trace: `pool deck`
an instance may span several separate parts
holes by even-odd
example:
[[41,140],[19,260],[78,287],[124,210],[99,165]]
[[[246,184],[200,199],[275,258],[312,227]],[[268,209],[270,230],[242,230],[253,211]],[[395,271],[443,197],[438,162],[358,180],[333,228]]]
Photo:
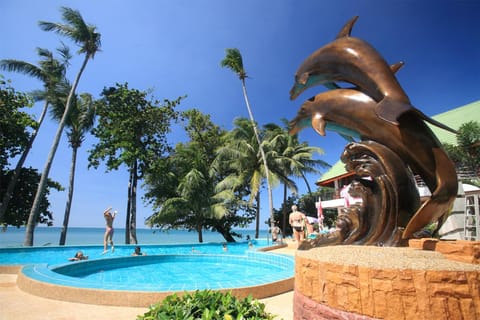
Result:
[[[0,274],[0,320],[20,319],[41,320],[45,319],[52,320],[64,320],[96,319],[101,319],[134,320],[137,316],[145,313],[148,308],[106,306],[78,303],[61,301],[44,298],[29,294],[19,289],[16,283],[17,278],[17,274]],[[293,320],[293,291],[275,296],[259,300],[265,304],[268,312],[277,315],[276,319]],[[295,255],[296,249],[296,243],[287,242],[288,247],[274,250],[273,252],[277,253]]]

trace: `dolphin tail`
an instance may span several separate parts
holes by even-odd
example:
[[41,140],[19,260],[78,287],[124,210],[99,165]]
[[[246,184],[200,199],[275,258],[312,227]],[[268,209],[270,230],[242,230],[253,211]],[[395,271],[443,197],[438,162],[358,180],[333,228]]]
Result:
[[415,109],[417,113],[420,117],[423,120],[433,125],[445,130],[453,133],[457,135],[458,133],[459,132],[455,130],[442,123],[431,118],[426,115],[419,110],[417,109]]
[[343,27],[338,34],[336,38],[350,37],[350,36],[353,26],[359,17],[360,16],[355,16],[347,22]]
[[437,182],[437,186],[433,192],[431,197],[421,206],[410,220],[403,233],[402,237],[405,239],[409,237],[414,233],[422,228],[427,224],[431,222],[437,221],[445,215],[450,210],[458,192],[458,185],[457,176],[453,164],[444,151],[437,147],[433,152],[436,167],[435,174]]

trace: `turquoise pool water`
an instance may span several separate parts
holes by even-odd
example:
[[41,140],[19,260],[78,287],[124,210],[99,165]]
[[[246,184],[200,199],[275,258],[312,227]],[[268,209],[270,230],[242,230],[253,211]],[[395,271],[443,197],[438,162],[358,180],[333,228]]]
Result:
[[33,265],[25,267],[22,272],[29,277],[37,280],[54,284],[78,287],[111,290],[146,291],[184,291],[208,289],[229,289],[254,286],[274,282],[293,277],[294,269],[294,262],[292,257],[283,256],[258,252],[249,252],[244,255],[215,255],[207,254],[199,255],[195,254],[183,255],[158,255],[134,257],[126,257],[87,261],[51,267],[44,265]]
[[[62,264],[69,261],[67,260],[74,256],[76,252],[81,250],[90,260],[95,259],[103,259],[129,256],[134,252],[135,245],[120,245],[115,247],[115,251],[103,254],[103,246],[94,245],[92,246],[60,246],[38,247],[4,248],[0,248],[0,265],[11,265],[44,264],[53,265]],[[268,246],[268,240],[256,239],[251,241],[254,247],[249,249],[248,242],[239,242],[228,244],[228,252],[223,252],[222,243],[167,244],[165,245],[141,245],[142,251],[148,255],[171,254],[191,254],[192,252],[196,254],[243,254],[248,250],[254,250]]]
[[[268,240],[252,240],[253,248],[246,242],[228,244],[228,251],[223,251],[222,243],[159,245],[142,245],[141,247],[146,256],[131,256],[135,246],[131,245],[116,246],[115,251],[102,254],[103,246],[93,246],[10,248],[0,249],[0,265],[23,265],[22,274],[39,281],[55,284],[83,288],[90,288],[111,290],[148,291],[172,291],[237,288],[253,286],[270,283],[293,277],[294,271],[294,261],[293,257],[255,251],[257,249],[268,246]],[[89,256],[89,260],[69,262],[68,258],[73,257],[78,250],[82,250],[85,255]]]

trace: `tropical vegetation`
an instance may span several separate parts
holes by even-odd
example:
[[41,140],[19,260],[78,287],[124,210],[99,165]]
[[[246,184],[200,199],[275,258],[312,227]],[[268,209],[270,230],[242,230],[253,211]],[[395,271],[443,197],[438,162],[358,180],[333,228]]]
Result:
[[[221,62],[221,66],[229,68],[238,76],[241,82],[243,94],[251,123],[258,145],[263,165],[263,175],[266,180],[269,204],[270,222],[271,230],[274,226],[273,215],[273,202],[272,187],[270,179],[270,173],[266,156],[262,146],[262,142],[257,127],[250,105],[249,99],[248,98],[245,80],[248,77],[243,65],[243,58],[238,48],[227,48],[225,57]],[[255,237],[258,238],[259,228],[259,211],[257,210],[255,233]]]
[[[18,92],[0,77],[0,189],[0,195],[4,198],[8,191],[16,197],[10,197],[9,202],[8,209],[3,210],[0,216],[0,224],[4,228],[9,225],[19,227],[24,225],[28,219],[28,212],[31,207],[33,199],[40,177],[36,169],[21,167],[19,171],[18,169],[10,170],[11,163],[16,157],[24,153],[31,143],[31,132],[38,128],[38,124],[29,114],[21,110],[31,108],[32,102],[28,95]],[[48,200],[48,196],[52,188],[59,191],[63,189],[59,184],[49,179],[46,184],[46,190],[40,202],[39,209],[39,215],[37,216],[36,223],[51,225],[53,221],[53,216],[49,209],[50,204]],[[9,189],[12,185],[12,179],[16,179],[13,189]]]
[[265,305],[257,300],[253,299],[251,295],[246,298],[242,299],[233,296],[231,292],[223,293],[219,291],[205,290],[198,290],[192,293],[186,292],[180,296],[176,294],[168,295],[165,299],[158,303],[150,306],[148,311],[144,314],[137,317],[137,320],[149,320],[164,319],[187,320],[201,319],[204,320],[237,320],[244,319],[271,320],[275,318],[275,315],[268,313],[265,309]]
[[56,97],[56,89],[58,84],[64,79],[69,59],[71,58],[68,47],[63,45],[56,50],[61,55],[61,60],[57,60],[54,56],[52,52],[47,49],[37,48],[37,52],[41,59],[38,66],[24,61],[13,59],[8,59],[0,60],[0,69],[11,72],[17,72],[31,76],[43,82],[44,86],[44,90],[35,91],[31,95],[37,100],[44,100],[44,106],[37,122],[33,128],[28,142],[24,147],[23,152],[18,160],[6,190],[2,198],[0,205],[0,221],[7,210],[22,169],[27,157],[45,117],[48,107]]
[[84,60],[77,74],[66,99],[64,111],[51,147],[35,196],[26,227],[26,233],[24,243],[25,246],[32,246],[34,239],[34,230],[39,213],[40,203],[45,191],[49,174],[61,136],[69,114],[71,112],[73,96],[89,60],[93,59],[95,55],[100,48],[101,44],[100,40],[101,36],[96,30],[95,26],[86,24],[79,11],[71,9],[63,6],[61,9],[63,19],[66,24],[40,21],[38,26],[45,31],[52,31],[66,37],[71,40],[80,47],[78,53],[84,54]]
[[[296,179],[303,180],[313,195],[306,176],[328,166],[324,161],[314,159],[323,151],[299,141],[297,136],[290,136],[287,128],[272,123],[261,127],[255,122],[247,95],[245,81],[247,77],[239,49],[228,49],[220,65],[230,69],[240,78],[249,118],[234,118],[232,130],[222,129],[207,116],[196,109],[179,111],[178,106],[185,98],[157,100],[151,91],[132,88],[126,83],[105,87],[96,100],[93,93],[77,93],[76,88],[88,63],[100,49],[100,35],[95,26],[87,24],[77,10],[61,7],[62,23],[38,22],[42,30],[55,32],[73,41],[79,48],[78,53],[83,55],[83,61],[73,81],[69,81],[66,75],[72,55],[63,43],[56,51],[58,58],[48,49],[37,49],[40,60],[38,65],[14,59],[0,60],[0,68],[8,72],[18,72],[42,81],[43,88],[26,94],[16,92],[1,82],[2,131],[0,153],[0,196],[4,199],[0,208],[0,222],[4,225],[26,226],[24,245],[33,246],[35,225],[40,224],[52,225],[53,216],[49,209],[48,195],[51,189],[63,190],[62,186],[48,178],[61,135],[65,132],[69,145],[72,149],[67,196],[59,245],[67,243],[67,234],[75,188],[75,175],[78,152],[87,134],[91,134],[96,141],[88,152],[89,168],[99,169],[102,164],[107,172],[124,168],[129,172],[125,221],[125,243],[137,243],[136,228],[137,187],[142,180],[145,191],[144,201],[154,209],[145,222],[150,226],[164,230],[183,229],[197,232],[199,241],[203,242],[203,231],[208,230],[220,233],[228,241],[235,241],[235,237],[240,236],[235,230],[246,227],[255,221],[257,238],[260,225],[261,191],[267,187],[270,217],[265,222],[272,226],[279,217],[274,217],[272,189],[281,184],[284,188],[284,202],[299,198]],[[41,176],[35,168],[24,168],[24,163],[48,109],[58,127]],[[171,146],[168,135],[174,126],[183,128],[187,140]],[[33,107],[33,101],[44,101],[38,122],[20,109]],[[285,221],[287,213],[284,209],[281,219]],[[284,232],[288,232],[288,227],[283,223]],[[13,167],[12,159],[19,159]]]
[[457,138],[457,145],[447,144],[443,144],[450,158],[455,164],[458,172],[466,171],[468,173],[464,179],[463,177],[463,182],[474,184],[480,187],[480,124],[476,121],[469,121],[459,126]]
[[122,165],[126,166],[129,172],[127,206],[125,243],[137,243],[136,232],[136,200],[138,180],[143,179],[144,175],[155,161],[166,156],[170,150],[167,140],[167,135],[170,130],[170,123],[178,118],[178,112],[174,109],[181,101],[182,97],[172,101],[165,99],[162,103],[154,98],[149,96],[147,92],[129,88],[127,83],[105,88],[101,93],[102,98],[96,102],[96,111],[98,118],[98,125],[92,129],[92,134],[99,140],[90,151],[89,160],[89,166],[96,168],[105,160],[107,171],[116,170]]

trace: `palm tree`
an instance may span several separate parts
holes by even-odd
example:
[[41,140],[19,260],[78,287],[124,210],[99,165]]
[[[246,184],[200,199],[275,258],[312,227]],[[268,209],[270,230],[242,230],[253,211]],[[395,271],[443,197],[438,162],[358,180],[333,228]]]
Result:
[[11,199],[23,165],[33,144],[45,117],[47,110],[52,98],[56,95],[56,86],[65,76],[68,62],[71,57],[68,47],[64,46],[57,49],[62,58],[60,61],[55,59],[52,52],[46,49],[37,48],[37,53],[42,59],[38,66],[24,61],[12,59],[5,59],[0,61],[0,69],[11,72],[18,72],[38,79],[44,83],[44,91],[35,91],[33,94],[36,100],[44,100],[44,106],[39,117],[36,128],[32,133],[29,141],[18,161],[12,177],[0,205],[0,221],[2,221]]
[[[230,69],[235,72],[241,81],[242,85],[243,94],[249,115],[254,131],[262,158],[267,184],[269,203],[270,223],[272,231],[274,227],[273,203],[273,199],[270,181],[270,172],[268,167],[267,160],[265,153],[262,147],[262,145],[258,131],[250,106],[246,88],[245,80],[247,76],[246,72],[243,66],[243,60],[240,51],[236,48],[227,48],[225,58],[221,62],[221,67],[226,67]],[[258,239],[259,214],[257,218],[256,236]]]
[[89,60],[94,58],[95,54],[100,50],[101,42],[101,34],[96,32],[96,27],[85,23],[81,15],[78,11],[69,8],[63,7],[61,9],[63,19],[67,24],[54,23],[41,21],[38,23],[44,31],[53,31],[70,39],[80,46],[79,52],[84,54],[84,60],[76,77],[66,100],[64,113],[61,119],[41,177],[35,197],[29,216],[26,228],[26,234],[24,242],[24,246],[32,246],[35,225],[39,212],[39,207],[41,198],[45,191],[46,184],[51,166],[69,113],[71,109],[71,103],[73,96],[82,74]]
[[[321,148],[309,146],[308,144],[299,142],[298,135],[290,135],[288,132],[288,122],[283,120],[286,127],[283,128],[275,124],[270,124],[266,125],[266,137],[265,142],[268,146],[275,165],[273,170],[277,176],[279,176],[284,185],[284,196],[283,203],[287,202],[287,188],[296,192],[296,184],[288,177],[299,177],[303,179],[307,188],[309,193],[312,193],[311,188],[306,177],[306,173],[319,173],[318,168],[327,168],[331,166],[323,160],[313,159],[313,154],[323,154],[324,152]],[[282,228],[285,231],[287,213],[283,211]]]
[[[73,195],[77,152],[83,142],[85,134],[93,127],[95,116],[95,108],[92,96],[86,93],[82,93],[78,98],[76,94],[72,100],[72,109],[67,119],[66,126],[70,129],[67,133],[68,140],[72,150],[72,158],[70,172],[68,193],[63,222],[59,243],[59,245],[65,245],[68,226]],[[65,106],[63,103],[55,104],[52,110],[56,118],[61,118],[63,114]],[[69,91],[70,87],[68,84],[64,87]]]
[[217,152],[218,156],[216,161],[228,161],[230,166],[234,173],[225,178],[222,184],[229,185],[237,189],[240,185],[247,184],[250,195],[249,203],[256,202],[256,232],[255,237],[258,238],[259,232],[260,194],[260,190],[265,170],[260,151],[260,146],[254,132],[253,126],[251,121],[245,118],[238,118],[233,121],[235,126],[233,130],[229,132],[228,141],[225,146],[221,147]]

